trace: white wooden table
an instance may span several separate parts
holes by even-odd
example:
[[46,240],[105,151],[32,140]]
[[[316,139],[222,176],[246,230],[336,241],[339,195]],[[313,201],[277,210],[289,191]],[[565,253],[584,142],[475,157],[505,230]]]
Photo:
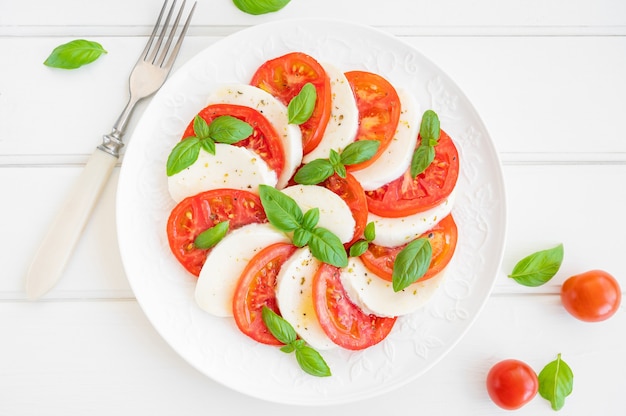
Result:
[[[28,302],[24,294],[24,275],[37,243],[101,135],[108,132],[125,103],[128,73],[146,38],[161,0],[75,2],[68,0],[2,0],[0,10],[0,228],[0,415],[237,415],[249,413],[280,415],[353,414],[372,415],[407,412],[429,415],[504,415],[488,398],[483,382],[492,363],[505,358],[519,358],[539,370],[561,352],[575,373],[574,391],[560,413],[567,415],[623,415],[626,384],[626,314],[623,307],[609,321],[589,325],[573,319],[562,307],[557,293],[565,277],[595,268],[608,270],[626,287],[623,235],[626,231],[626,4],[620,0],[480,1],[344,0],[294,0],[280,12],[263,16],[244,15],[227,0],[201,0],[177,66],[217,40],[253,24],[296,17],[341,18],[378,27],[406,40],[448,73],[469,96],[489,129],[503,163],[507,191],[508,229],[504,257],[493,293],[470,331],[445,359],[416,381],[388,394],[355,403],[324,408],[284,406],[247,397],[217,384],[188,365],[154,330],[137,303],[127,281],[118,251],[115,229],[115,198],[119,165],[93,215],[61,282],[42,301]],[[562,241],[566,258],[558,275],[544,287],[529,289],[511,282],[506,276],[520,257]],[[110,53],[78,71],[54,71],[41,64],[54,47],[78,37],[101,42]],[[553,415],[548,402],[538,397],[516,414]],[[140,107],[130,126],[131,132],[142,111]]]

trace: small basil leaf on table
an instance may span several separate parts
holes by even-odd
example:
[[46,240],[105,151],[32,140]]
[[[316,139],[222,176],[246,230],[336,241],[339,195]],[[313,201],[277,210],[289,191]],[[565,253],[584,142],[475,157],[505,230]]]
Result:
[[64,44],[60,45],[55,48],[44,62],[44,65],[51,67],[65,69],[75,69],[92,62],[99,58],[103,54],[108,53],[99,43],[83,39],[77,39]]
[[539,387],[539,393],[542,397],[550,402],[553,410],[559,410],[564,406],[565,398],[571,394],[573,390],[573,372],[567,363],[561,359],[561,354],[557,354],[557,359],[547,364],[538,375]]
[[536,252],[524,258],[517,263],[509,277],[513,279],[520,284],[531,287],[536,287],[544,284],[550,280],[558,271],[562,263],[564,254],[563,245],[561,244],[553,248]]
[[278,11],[285,7],[291,0],[233,0],[234,5],[239,9],[244,12],[249,14],[256,15],[264,14]]

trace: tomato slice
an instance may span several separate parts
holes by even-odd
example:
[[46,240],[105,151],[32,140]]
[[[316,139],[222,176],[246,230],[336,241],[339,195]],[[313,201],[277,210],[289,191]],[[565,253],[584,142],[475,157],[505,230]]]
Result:
[[256,254],[250,261],[242,273],[236,287],[233,302],[233,311],[236,324],[242,332],[258,342],[271,345],[280,345],[283,344],[273,336],[262,320],[262,308],[266,306],[280,315],[275,293],[276,279],[282,265],[293,253],[297,249],[292,244],[278,243],[269,246]]
[[442,130],[438,143],[435,147],[435,158],[426,170],[413,179],[410,174],[410,166],[403,176],[373,191],[365,191],[368,203],[368,209],[374,214],[385,217],[402,217],[422,212],[434,207],[444,201],[452,192],[457,182],[459,171],[459,159],[457,150],[451,138]]
[[230,221],[229,230],[233,230],[251,223],[263,223],[267,221],[266,216],[258,196],[248,191],[231,189],[213,189],[184,199],[176,205],[170,214],[167,224],[167,234],[170,248],[177,260],[191,273],[197,277],[205,261],[210,249],[200,249],[194,246],[194,239],[202,232],[218,223],[226,220]]
[[[230,104],[212,104],[201,110],[198,115],[210,124],[212,120],[220,116],[228,115],[246,122],[251,125],[253,129],[253,133],[247,138],[234,144],[235,146],[244,147],[254,152],[261,157],[276,174],[278,178],[284,169],[285,159],[285,154],[281,139],[272,124],[268,121],[266,117],[254,108]],[[193,123],[193,119],[186,129],[183,135],[183,139],[187,137],[194,136]]]
[[383,154],[393,139],[397,128],[401,111],[401,103],[395,88],[385,79],[379,75],[373,73],[361,71],[352,71],[345,74],[355,95],[357,107],[359,112],[359,126],[355,140],[378,140],[380,144],[377,153],[369,160],[358,164],[347,166],[348,170],[353,171],[362,169],[370,165]]
[[353,239],[349,242],[345,243],[344,247],[348,248],[355,242],[362,237],[364,230],[366,226],[368,217],[367,202],[364,191],[360,184],[349,172],[344,179],[335,174],[330,177],[320,184],[333,192],[339,196],[345,201],[352,213],[352,215],[355,220],[355,230]]
[[303,153],[306,154],[313,150],[320,142],[324,134],[331,112],[331,93],[330,80],[324,69],[315,59],[308,55],[300,52],[293,52],[267,61],[259,67],[253,76],[250,83],[270,93],[286,106],[297,95],[305,84],[311,83],[316,87],[317,99],[313,113],[307,122],[300,125],[302,133]]
[[357,306],[350,301],[340,281],[340,268],[324,263],[318,270],[313,279],[313,302],[316,313],[321,326],[324,331],[334,343],[344,348],[352,350],[359,350],[367,348],[380,342],[387,336],[393,327],[397,318],[389,318],[366,314]]
[[[419,280],[423,281],[434,277],[446,267],[452,258],[455,250],[458,236],[457,227],[452,215],[448,215],[443,219],[433,228],[419,237],[429,238],[432,249],[432,258],[429,269]],[[397,255],[406,245],[395,247],[387,247],[370,244],[368,250],[360,257],[367,269],[385,280],[392,281],[393,265]]]

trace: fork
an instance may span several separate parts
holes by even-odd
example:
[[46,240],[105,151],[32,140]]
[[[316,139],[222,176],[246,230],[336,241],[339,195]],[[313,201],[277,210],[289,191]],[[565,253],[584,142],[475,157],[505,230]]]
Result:
[[178,54],[196,6],[195,1],[179,34],[176,43],[172,46],[185,5],[184,0],[169,30],[170,22],[176,6],[176,0],[167,8],[169,0],[165,0],[155,25],[145,47],[131,72],[129,79],[129,101],[115,123],[111,132],[103,137],[102,143],[95,150],[88,160],[81,175],[45,235],[26,274],[26,294],[29,299],[34,300],[46,294],[59,280],[97,201],[105,186],[119,157],[123,144],[122,139],[134,108],[139,101],[150,96],[160,89],[170,72]]

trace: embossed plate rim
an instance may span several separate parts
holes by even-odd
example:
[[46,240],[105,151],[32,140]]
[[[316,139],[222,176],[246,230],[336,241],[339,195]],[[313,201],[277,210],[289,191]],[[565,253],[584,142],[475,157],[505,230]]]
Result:
[[[400,387],[422,375],[451,350],[467,331],[482,309],[492,289],[502,258],[506,227],[506,211],[503,176],[499,159],[485,126],[466,96],[446,74],[409,44],[384,32],[363,25],[337,20],[296,19],[276,21],[244,29],[209,46],[176,71],[151,101],[135,129],[124,157],[117,192],[117,230],[121,256],[131,288],[148,319],[167,343],[191,365],[207,376],[241,393],[272,402],[303,405],[330,405],[370,398]],[[202,108],[208,91],[219,83],[247,81],[256,67],[265,60],[293,50],[302,51],[344,70],[361,69],[378,72],[398,87],[416,93],[421,111],[431,107],[439,113],[443,127],[455,140],[460,151],[461,169],[454,213],[459,227],[459,245],[441,288],[425,310],[400,319],[388,339],[366,351],[356,352],[337,350],[322,352],[334,374],[328,378],[314,378],[303,373],[292,358],[275,348],[254,343],[238,332],[232,319],[214,318],[201,311],[193,301],[194,279],[184,272],[169,252],[164,225],[174,202],[168,196],[164,168],[167,155],[194,114]]]

